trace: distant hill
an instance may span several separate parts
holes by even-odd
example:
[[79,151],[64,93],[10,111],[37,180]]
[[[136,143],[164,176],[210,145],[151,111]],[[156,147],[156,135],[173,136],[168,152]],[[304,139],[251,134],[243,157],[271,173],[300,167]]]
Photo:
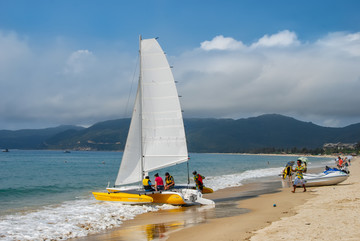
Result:
[[[189,150],[191,152],[222,152],[226,153],[233,152],[257,152],[264,148],[288,149],[293,148],[306,148],[310,149],[321,148],[324,143],[334,142],[353,143],[360,141],[360,123],[341,128],[322,127],[309,122],[300,121],[293,118],[275,114],[235,120],[231,119],[207,119],[193,118],[184,120]],[[67,126],[37,130],[7,131],[0,131],[0,148],[6,148],[33,149],[63,149],[86,150],[123,150],[125,145],[128,130],[130,123],[130,119],[117,119],[98,123],[88,128],[71,127]]]
[[70,129],[60,133],[58,133],[45,141],[44,144],[48,149],[66,149],[89,150],[123,150],[125,145],[126,140],[130,123],[130,119],[120,119],[118,120],[111,120],[98,123],[90,127],[85,129],[79,130]]
[[57,127],[52,128],[38,129],[26,129],[13,131],[7,130],[0,130],[0,148],[5,149],[5,148],[12,149],[42,149],[46,148],[44,145],[44,141],[62,132],[71,130],[75,131],[84,129],[83,127],[68,125],[62,125]]

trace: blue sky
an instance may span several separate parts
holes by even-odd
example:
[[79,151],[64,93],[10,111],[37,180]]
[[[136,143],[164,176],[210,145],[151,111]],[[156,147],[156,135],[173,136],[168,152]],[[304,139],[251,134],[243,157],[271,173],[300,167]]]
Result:
[[355,90],[360,89],[360,26],[360,1],[158,1],[10,1],[0,0],[0,109],[0,129],[40,128],[65,124],[91,125],[98,121],[126,117],[130,115],[126,109],[127,98],[136,65],[139,33],[145,38],[160,37],[159,41],[174,68],[175,79],[179,80],[178,90],[184,98],[181,101],[186,117],[244,118],[269,113],[279,113],[325,126],[342,126],[360,122],[360,111],[357,107],[360,98]]

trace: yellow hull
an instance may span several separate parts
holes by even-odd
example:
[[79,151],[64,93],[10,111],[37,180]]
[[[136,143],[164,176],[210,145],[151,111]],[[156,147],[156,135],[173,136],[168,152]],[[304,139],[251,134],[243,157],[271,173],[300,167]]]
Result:
[[149,194],[147,195],[153,198],[153,203],[167,204],[178,205],[184,205],[186,204],[183,199],[179,194],[173,193],[156,193],[152,194]]
[[105,201],[113,201],[125,203],[130,204],[156,203],[162,204],[183,205],[185,205],[186,204],[183,199],[179,194],[173,193],[155,193],[153,194],[149,193],[145,195],[143,194],[134,194],[122,192],[111,192],[107,193],[97,192],[93,192],[93,196],[94,195],[96,200]]
[[147,195],[136,194],[124,193],[107,193],[97,192],[93,192],[93,194],[96,200],[105,201],[113,201],[126,203],[131,204],[136,204],[151,203],[153,202],[153,198]]
[[209,193],[213,193],[213,189],[212,189],[208,187],[203,187],[203,192],[201,193],[205,194]]

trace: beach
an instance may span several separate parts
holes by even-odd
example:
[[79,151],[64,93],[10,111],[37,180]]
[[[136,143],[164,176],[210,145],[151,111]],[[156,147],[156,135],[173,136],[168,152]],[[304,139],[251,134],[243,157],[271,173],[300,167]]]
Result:
[[[118,166],[118,153],[106,152],[77,152],[64,155],[55,151],[13,151],[10,155],[2,156],[12,161],[2,160],[3,170],[16,170],[19,174],[15,179],[9,176],[2,182],[3,188],[13,188],[0,197],[0,209],[2,213],[0,220],[0,240],[57,240],[64,239],[80,241],[109,240],[185,240],[247,240],[252,237],[260,241],[262,229],[270,227],[278,221],[299,214],[298,210],[318,196],[333,203],[330,197],[323,197],[322,189],[310,187],[305,193],[299,188],[294,195],[289,187],[284,189],[279,174],[283,168],[284,163],[295,159],[295,156],[219,154],[192,154],[192,168],[206,173],[205,185],[214,189],[214,193],[204,195],[204,197],[215,201],[216,205],[183,207],[167,205],[125,205],[114,202],[99,202],[90,194],[96,186],[102,191],[106,173],[116,172],[113,166]],[[326,187],[337,197],[342,197],[337,192],[347,189],[358,188],[354,176],[359,172],[356,159],[350,168],[351,174],[347,181],[336,186]],[[308,156],[310,163],[309,172],[321,172],[326,165],[334,165],[333,157],[325,156]],[[29,179],[26,173],[32,173],[43,169],[47,169],[46,175],[39,175],[24,187],[22,182]],[[180,183],[186,180],[186,173],[177,166],[169,171],[176,176]],[[279,230],[279,233],[292,235],[293,221],[285,221],[289,223],[288,231]],[[357,200],[349,196],[347,201],[351,203]],[[311,221],[307,221],[306,227],[315,224]],[[62,177],[62,182],[50,177]],[[101,160],[107,160],[105,165]],[[265,231],[275,233],[277,231]]]
[[309,187],[305,193],[302,188],[298,188],[295,193],[291,193],[291,187],[282,188],[279,182],[250,183],[241,187],[222,189],[205,197],[215,200],[217,204],[216,208],[206,207],[189,207],[146,213],[138,216],[134,219],[126,222],[119,228],[103,233],[75,239],[79,241],[112,240],[167,240],[171,241],[186,240],[278,240],[298,238],[302,240],[359,240],[360,232],[357,228],[360,224],[360,220],[357,216],[360,208],[359,179],[360,165],[358,158],[354,158],[350,167],[351,175],[346,181],[335,186]]
[[281,218],[281,220],[271,223],[271,225],[263,229],[256,231],[251,238],[252,241],[263,240],[277,240],[297,238],[304,240],[360,240],[360,220],[359,216],[360,210],[360,175],[359,177],[360,169],[359,157],[352,161],[352,166],[350,166],[351,176],[345,181],[335,186],[328,186],[311,188],[313,195],[307,202],[299,206],[293,208],[295,215],[288,217]]
[[[359,158],[354,158],[350,167],[351,174],[349,178],[344,182],[334,186],[312,187],[308,188],[306,192],[302,192],[302,188],[297,189],[297,193],[291,193],[289,188],[282,188],[280,193],[267,194],[254,198],[238,202],[239,207],[251,210],[249,213],[228,218],[211,220],[207,223],[179,231],[170,236],[169,240],[232,240],[284,240],[296,238],[302,240],[359,240],[360,234],[360,218],[358,217],[360,206],[360,179],[359,175],[360,171],[360,167]],[[272,206],[276,203],[276,207]]]

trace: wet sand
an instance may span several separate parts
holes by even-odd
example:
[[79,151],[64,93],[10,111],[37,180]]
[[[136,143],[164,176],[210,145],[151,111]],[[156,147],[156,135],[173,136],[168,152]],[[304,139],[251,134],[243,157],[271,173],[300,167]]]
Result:
[[75,239],[73,240],[80,241],[115,240],[127,241],[132,240],[166,240],[172,237],[173,233],[180,230],[186,230],[192,227],[196,227],[200,224],[205,224],[213,220],[221,219],[245,214],[251,210],[239,206],[238,201],[255,198],[262,194],[278,192],[278,189],[281,188],[281,183],[277,180],[271,180],[267,182],[248,183],[243,186],[219,190],[211,194],[206,194],[205,197],[216,201],[216,207],[210,206],[202,206],[180,207],[173,209],[147,213],[139,215],[135,219],[126,221],[118,228],[102,233]]
[[[135,219],[127,221],[120,227],[103,233],[75,239],[77,241],[114,240],[168,240],[172,241],[183,240],[250,240],[250,238],[257,240],[279,240],[283,239],[282,234],[285,234],[286,239],[294,239],[293,233],[296,227],[291,219],[298,215],[299,209],[311,201],[318,196],[324,194],[318,189],[327,188],[341,190],[345,185],[351,186],[352,182],[350,178],[345,182],[336,186],[307,188],[307,192],[303,192],[302,188],[298,188],[295,194],[289,192],[293,189],[289,187],[282,188],[282,185],[278,178],[264,182],[258,182],[248,183],[240,187],[219,190],[212,194],[206,194],[205,197],[213,200],[217,203],[215,208],[207,206],[195,207],[180,207],[176,209],[168,210],[163,210],[139,215]],[[271,228],[274,224],[289,219],[285,230],[282,223],[277,227],[277,231],[270,231],[267,228]],[[268,237],[269,232],[273,235],[276,234],[281,236]],[[349,167],[352,172],[358,173],[358,170],[352,171],[353,167]],[[332,226],[330,219],[326,225]],[[311,172],[319,172],[319,169]],[[304,240],[313,240],[311,239],[301,239]],[[306,215],[311,215],[311,212]]]
[[272,223],[271,225],[263,229],[256,231],[251,240],[255,241],[270,240],[286,240],[290,239],[309,240],[360,240],[360,220],[359,216],[360,210],[360,158],[357,157],[349,168],[350,172],[350,177],[345,181],[335,186],[324,186],[311,189],[317,194],[301,206],[297,206],[294,210],[297,214]]

